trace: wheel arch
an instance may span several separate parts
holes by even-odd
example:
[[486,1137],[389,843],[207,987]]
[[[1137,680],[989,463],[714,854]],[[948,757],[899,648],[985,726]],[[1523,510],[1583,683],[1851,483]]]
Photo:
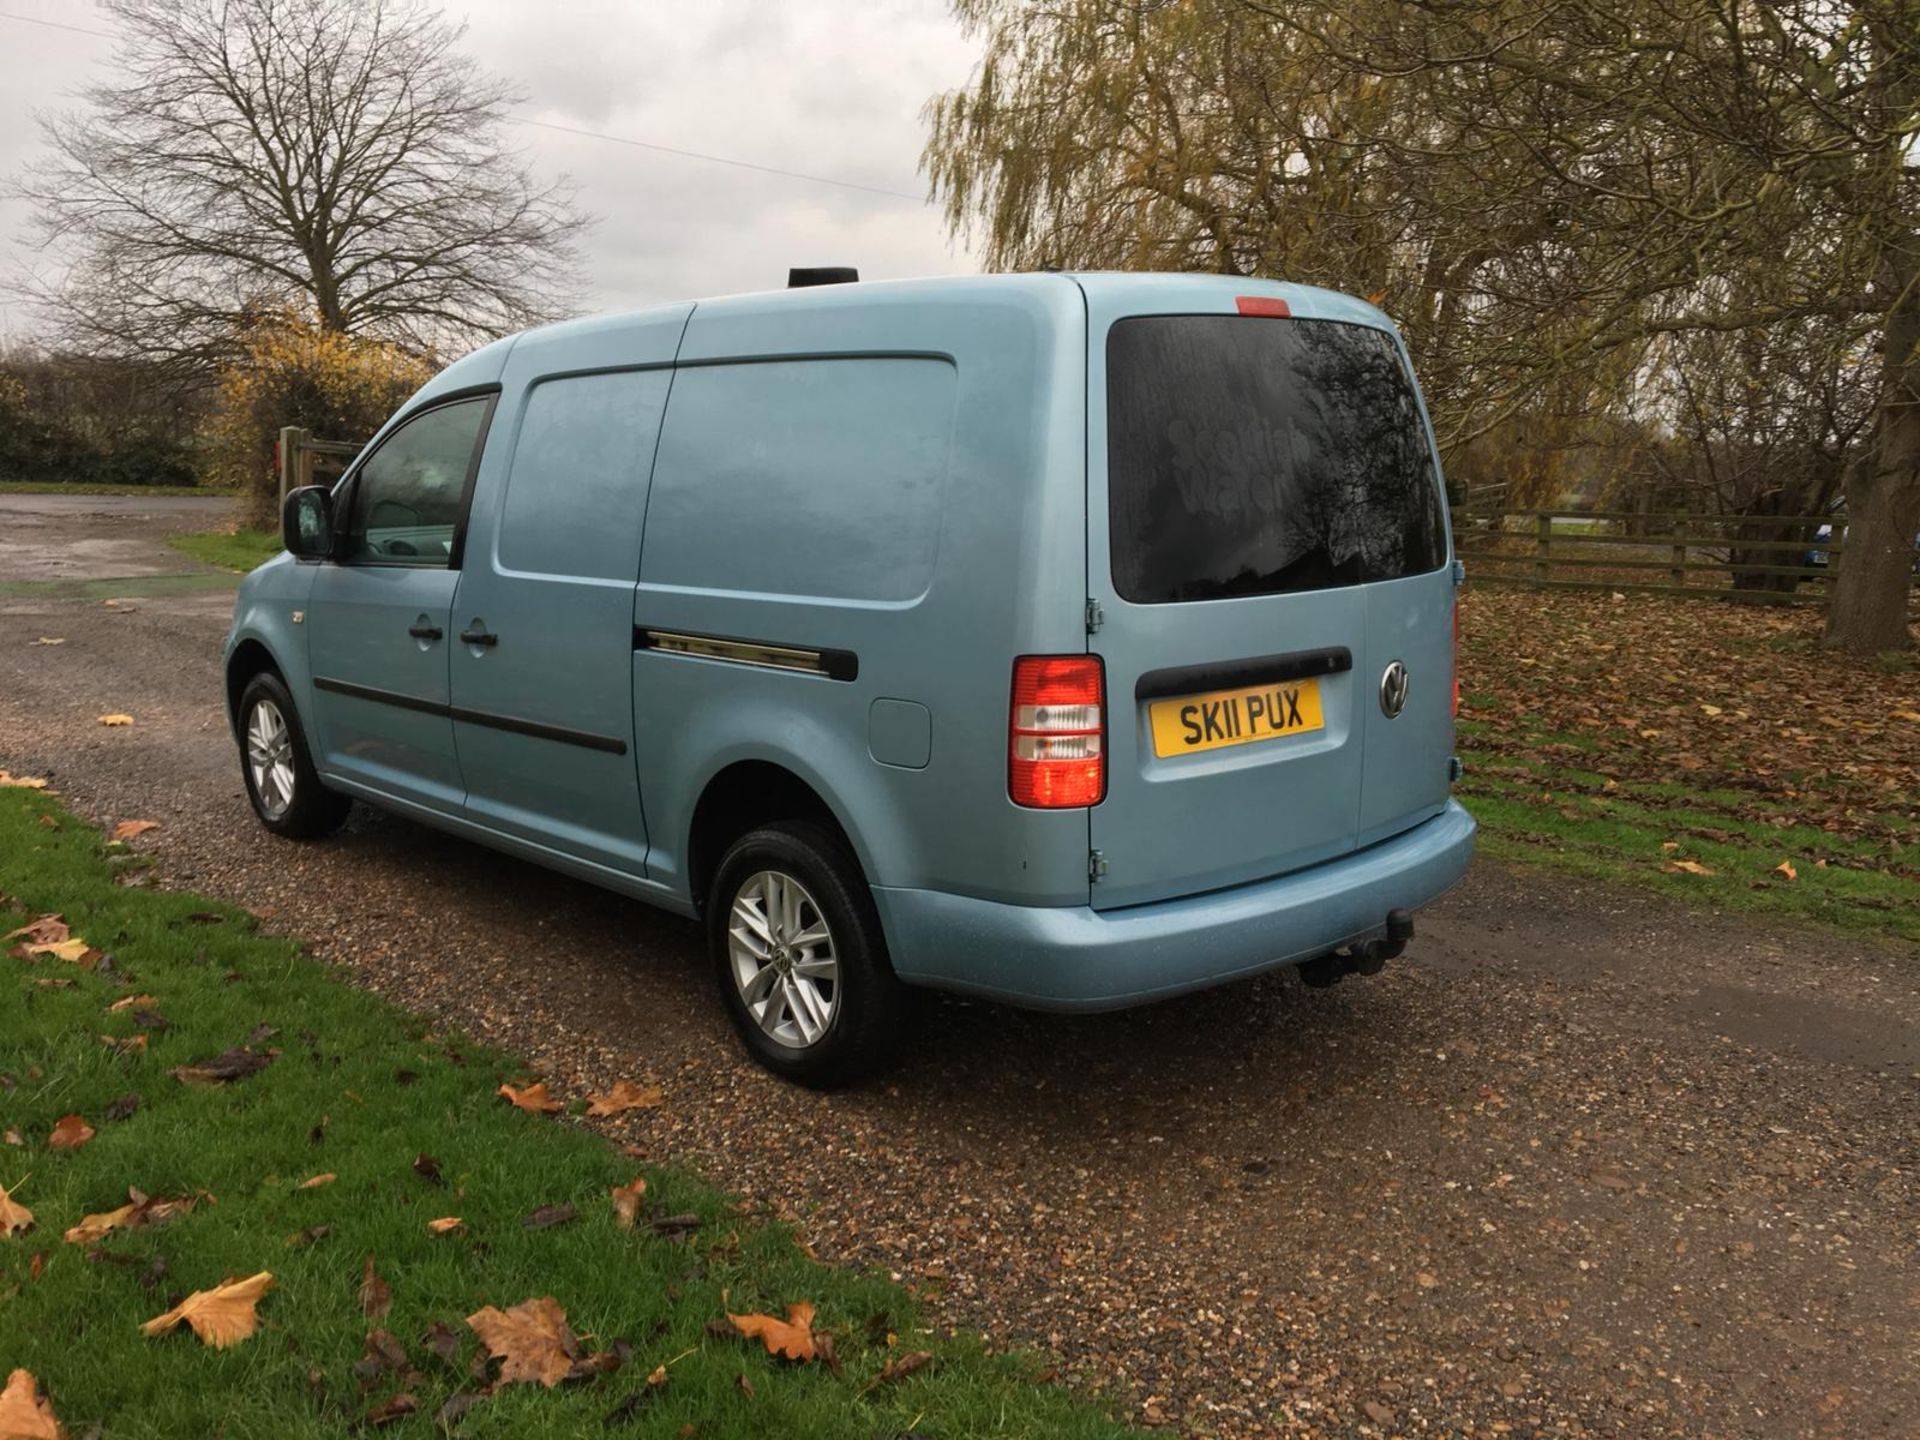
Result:
[[256,637],[249,636],[237,642],[227,659],[224,678],[227,710],[230,726],[237,728],[239,722],[238,711],[240,698],[247,684],[259,673],[271,672],[287,683],[287,673],[267,645]]
[[685,852],[691,899],[697,913],[704,914],[709,886],[727,848],[741,835],[758,826],[780,820],[800,820],[816,824],[832,833],[865,870],[865,864],[848,826],[815,785],[785,765],[767,758],[738,759],[721,767],[705,784],[691,814]]

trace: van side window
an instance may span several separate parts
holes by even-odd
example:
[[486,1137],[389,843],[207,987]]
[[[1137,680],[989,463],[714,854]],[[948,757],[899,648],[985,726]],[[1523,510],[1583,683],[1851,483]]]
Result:
[[677,372],[661,437],[646,525],[642,579],[646,583],[738,592],[868,601],[907,601],[922,595],[932,581],[954,426],[957,372],[944,358],[882,357],[683,366]]
[[490,397],[479,397],[429,409],[395,430],[359,468],[355,479],[341,557],[349,561],[440,567],[448,565],[467,485],[491,402]]
[[647,482],[671,373],[665,369],[568,377],[539,383],[530,392],[518,432],[503,508],[497,551],[501,567],[520,572],[633,582],[637,578]]

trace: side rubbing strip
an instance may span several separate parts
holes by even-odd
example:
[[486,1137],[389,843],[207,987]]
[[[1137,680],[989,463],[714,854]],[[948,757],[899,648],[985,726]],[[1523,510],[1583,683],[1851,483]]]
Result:
[[658,630],[635,627],[634,648],[814,675],[847,682],[858,677],[857,655],[847,650],[813,648],[729,637]]
[[585,731],[452,706],[399,693],[323,677],[314,677],[313,684],[316,689],[491,728],[616,755],[624,755],[628,748],[626,741]]

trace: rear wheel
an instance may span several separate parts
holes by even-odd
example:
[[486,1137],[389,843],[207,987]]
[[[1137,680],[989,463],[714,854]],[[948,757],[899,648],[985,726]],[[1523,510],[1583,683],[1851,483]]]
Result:
[[707,920],[712,957],[724,1002],[747,1047],[762,1064],[790,1081],[821,1088],[847,1083],[879,1068],[892,1057],[907,1007],[907,991],[893,974],[874,907],[858,864],[838,837],[818,825],[782,821],[755,829],[734,842],[720,862],[708,901]]
[[312,838],[328,834],[343,822],[352,804],[348,797],[324,788],[315,771],[291,695],[278,676],[266,671],[250,679],[242,693],[238,708],[243,777],[256,815],[268,830],[289,838]]

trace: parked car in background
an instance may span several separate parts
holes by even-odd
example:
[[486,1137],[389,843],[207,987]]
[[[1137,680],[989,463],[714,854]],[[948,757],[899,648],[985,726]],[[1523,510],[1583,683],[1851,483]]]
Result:
[[1305,287],[1222,277],[1046,274],[796,288],[560,324],[490,345],[447,368],[396,415],[334,486],[288,497],[285,554],[247,577],[227,645],[227,696],[255,813],[277,835],[317,837],[360,798],[703,921],[720,990],[746,1045],[779,1074],[818,1085],[859,1074],[898,1042],[907,987],[928,986],[1069,1011],[1129,1006],[1288,964],[1317,984],[1379,968],[1469,863],[1475,823],[1452,798],[1457,584],[1432,435],[1402,342],[1383,313],[1358,299]]
[[[1841,523],[1836,540],[1835,522],[1831,520],[1818,526],[1813,535],[1813,545],[1803,554],[1802,563],[1807,566],[1826,568],[1832,563],[1830,547],[1836,544],[1844,546],[1847,532],[1845,525]],[[1828,508],[1828,512],[1844,523],[1845,505],[1844,498],[1838,498]],[[1914,571],[1920,575],[1920,532],[1914,538]]]

